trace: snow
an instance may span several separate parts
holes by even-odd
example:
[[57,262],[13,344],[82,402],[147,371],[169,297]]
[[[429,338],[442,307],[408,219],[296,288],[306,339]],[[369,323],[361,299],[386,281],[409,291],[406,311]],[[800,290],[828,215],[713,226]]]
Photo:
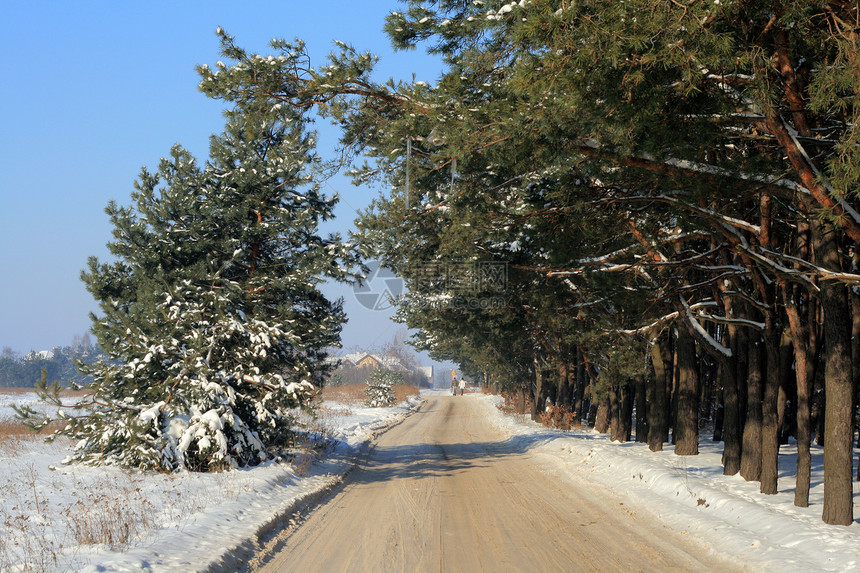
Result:
[[[166,571],[236,570],[253,550],[259,535],[288,523],[298,509],[321,496],[340,481],[375,434],[401,420],[416,403],[387,408],[374,408],[325,402],[318,426],[334,444],[321,456],[298,451],[289,463],[272,461],[255,468],[210,474],[180,473],[175,474],[129,473],[113,467],[60,466],[69,444],[46,444],[39,440],[0,439],[0,464],[4,469],[0,489],[0,571],[20,571],[23,557],[35,568],[50,571]],[[574,481],[587,481],[702,546],[703,551],[734,558],[752,570],[821,571],[851,571],[860,569],[860,526],[829,526],[820,521],[822,494],[822,449],[813,445],[813,473],[809,508],[793,507],[794,445],[781,448],[779,495],[760,495],[757,483],[721,475],[721,444],[700,439],[700,456],[676,456],[668,444],[663,452],[653,453],[642,443],[612,443],[607,436],[585,429],[566,432],[545,428],[521,417],[503,415],[498,409],[499,397],[473,394],[465,398],[477,401],[508,442],[529,453],[550,472]],[[36,405],[35,393],[16,396],[0,395],[0,421],[12,418],[11,403]],[[85,539],[87,533],[101,533],[105,539]],[[123,531],[119,519],[132,526]],[[16,555],[17,570],[9,561]]]
[[[29,407],[42,414],[48,414],[52,415],[56,413],[57,408],[51,405],[46,404],[39,400],[38,396],[35,391],[16,395],[11,395],[0,392],[0,422],[7,420],[14,419],[15,413],[13,409],[13,404],[22,407]],[[77,398],[67,398],[63,397],[60,402],[65,406],[72,406],[77,402]]]
[[680,303],[684,309],[687,320],[696,332],[708,345],[727,357],[732,357],[732,351],[714,339],[695,318],[692,314],[690,307],[683,297],[679,297]]
[[[234,570],[251,554],[256,537],[289,517],[306,502],[336,486],[375,434],[403,418],[414,404],[402,403],[394,407],[374,408],[325,402],[323,412],[335,412],[316,425],[333,443],[319,460],[305,450],[297,450],[289,464],[285,460],[268,462],[255,468],[208,474],[185,472],[170,474],[125,472],[115,467],[95,467],[61,464],[73,445],[62,438],[49,445],[38,439],[0,438],[0,563],[0,571],[135,571],[169,572],[213,569]],[[35,392],[14,396],[0,394],[0,423],[14,419],[12,404],[41,407]]]
[[[599,484],[637,511],[650,513],[654,520],[698,542],[704,550],[718,556],[729,557],[752,570],[805,572],[860,571],[860,522],[847,527],[826,525],[821,520],[823,493],[823,449],[813,444],[810,507],[801,509],[793,505],[796,451],[795,444],[781,447],[779,465],[779,494],[761,495],[758,482],[748,482],[739,476],[723,476],[721,467],[722,443],[715,443],[701,436],[698,456],[676,456],[672,445],[664,444],[664,452],[651,452],[645,444],[630,442],[622,444],[610,442],[609,436],[588,429],[564,431],[549,429],[522,417],[503,416],[496,407],[502,400],[494,396],[473,396],[482,401],[497,426],[519,450],[529,451],[550,468],[562,473],[569,479]],[[854,483],[854,496],[860,498],[860,484]],[[855,503],[855,516],[860,515],[860,504]]]

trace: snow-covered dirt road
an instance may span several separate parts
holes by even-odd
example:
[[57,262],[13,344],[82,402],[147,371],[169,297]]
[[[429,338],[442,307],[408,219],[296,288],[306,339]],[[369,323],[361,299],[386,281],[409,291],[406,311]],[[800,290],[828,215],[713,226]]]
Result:
[[248,566],[249,571],[305,572],[370,571],[730,571],[739,569],[738,564],[716,561],[693,542],[638,513],[605,488],[568,480],[533,460],[522,440],[509,440],[491,425],[478,400],[471,397],[432,396],[413,414],[378,438],[338,492],[308,516],[299,526],[276,535]]

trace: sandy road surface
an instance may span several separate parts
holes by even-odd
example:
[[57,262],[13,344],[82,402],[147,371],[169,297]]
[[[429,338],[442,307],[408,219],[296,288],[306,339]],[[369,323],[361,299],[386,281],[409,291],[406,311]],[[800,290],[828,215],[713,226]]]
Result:
[[278,551],[259,555],[249,567],[251,571],[284,572],[359,572],[382,571],[422,572],[651,571],[729,571],[729,565],[711,560],[692,544],[617,501],[605,490],[561,480],[534,462],[528,453],[507,440],[488,424],[480,403],[468,396],[462,397],[430,397],[413,415],[378,438],[371,452],[341,490],[315,510],[299,528],[271,545]]

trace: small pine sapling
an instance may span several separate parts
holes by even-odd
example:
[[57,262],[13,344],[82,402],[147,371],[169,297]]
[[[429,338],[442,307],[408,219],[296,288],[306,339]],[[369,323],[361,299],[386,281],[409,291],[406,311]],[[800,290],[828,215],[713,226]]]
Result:
[[365,393],[367,397],[366,404],[371,407],[387,407],[396,404],[396,399],[393,387],[396,384],[402,384],[404,381],[403,374],[383,368],[376,368],[371,374],[366,381]]

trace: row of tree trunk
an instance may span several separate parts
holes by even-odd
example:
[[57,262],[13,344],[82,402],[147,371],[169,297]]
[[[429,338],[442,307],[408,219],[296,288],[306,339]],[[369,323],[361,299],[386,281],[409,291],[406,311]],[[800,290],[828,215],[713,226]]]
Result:
[[661,451],[665,443],[673,443],[676,455],[697,455],[701,428],[713,428],[713,439],[724,443],[723,463],[725,475],[739,474],[749,481],[759,481],[762,494],[777,494],[779,448],[793,438],[797,445],[797,479],[794,504],[808,507],[811,472],[811,440],[824,447],[824,504],[822,518],[826,523],[848,525],[853,522],[853,450],[859,417],[854,414],[860,380],[860,297],[836,282],[823,284],[819,298],[804,296],[799,289],[783,284],[784,320],[768,320],[762,331],[735,325],[710,326],[711,334],[732,351],[730,357],[714,358],[681,323],[664,330],[650,345],[650,370],[646,375],[630,378],[598,392],[601,368],[588,360],[586,349],[577,349],[568,360],[547,361],[535,354],[533,383],[521,385],[521,404],[529,403],[531,416],[536,420],[549,403],[573,413],[577,419],[618,441],[636,440],[647,444],[652,451]]

